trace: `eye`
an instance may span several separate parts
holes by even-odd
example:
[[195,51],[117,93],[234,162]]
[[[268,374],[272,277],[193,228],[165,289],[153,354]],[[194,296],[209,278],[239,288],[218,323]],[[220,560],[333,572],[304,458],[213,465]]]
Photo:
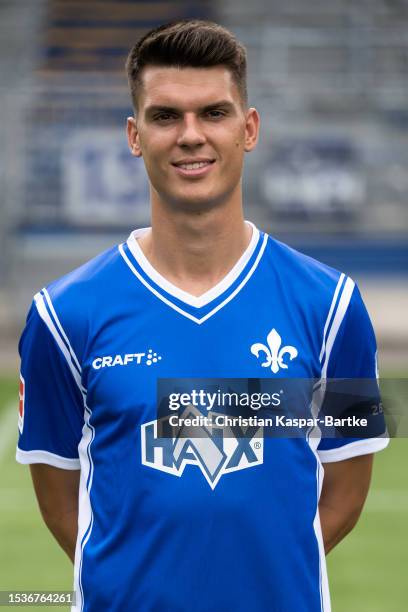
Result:
[[154,116],[154,120],[160,123],[167,123],[175,118],[175,116],[170,113],[164,112],[163,112]]
[[225,116],[225,114],[223,111],[215,109],[213,109],[207,112],[207,116],[211,119],[219,119]]

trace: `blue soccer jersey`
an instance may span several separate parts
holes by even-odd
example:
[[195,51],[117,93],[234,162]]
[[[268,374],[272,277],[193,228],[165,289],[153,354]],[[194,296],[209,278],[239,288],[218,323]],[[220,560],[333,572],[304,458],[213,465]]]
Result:
[[[269,379],[286,377],[299,379],[376,378],[376,349],[374,333],[358,290],[351,279],[254,229],[248,248],[223,280],[198,298],[173,286],[150,265],[137,242],[144,229],[133,232],[126,243],[116,246],[36,294],[20,343],[21,367],[18,461],[22,463],[44,463],[65,469],[80,469],[79,524],[74,573],[76,604],[73,610],[121,612],[330,612],[330,602],[318,505],[323,476],[322,464],[377,451],[388,445],[383,422],[380,436],[369,438],[322,438],[318,428],[304,437],[264,437],[260,434],[244,443],[237,428],[230,437],[172,438],[159,436],[156,396],[158,379]],[[315,386],[318,402],[323,402],[324,384]]]

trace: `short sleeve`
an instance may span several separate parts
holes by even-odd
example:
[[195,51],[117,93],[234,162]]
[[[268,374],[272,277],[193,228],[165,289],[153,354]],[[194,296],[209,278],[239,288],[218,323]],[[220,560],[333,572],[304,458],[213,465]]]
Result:
[[[358,288],[354,286],[349,303],[342,321],[338,328],[328,361],[327,370],[327,384],[329,388],[331,379],[342,380],[342,384],[350,389],[343,396],[355,397],[359,395],[352,390],[358,386],[365,387],[367,391],[362,390],[361,397],[370,397],[371,403],[377,406],[381,406],[381,401],[378,383],[377,349],[375,335],[370,319]],[[384,416],[381,412],[376,411],[371,414],[366,415],[368,422],[368,430],[375,433],[364,438],[354,437],[322,437],[318,446],[317,451],[322,462],[330,462],[339,461],[353,457],[378,451],[386,447],[389,441]]]
[[24,464],[43,463],[65,469],[80,469],[78,446],[82,436],[82,429],[84,422],[84,403],[82,393],[62,348],[39,313],[34,301],[27,317],[26,325],[19,343],[19,351],[21,359],[19,419],[19,437],[16,455],[17,461]]

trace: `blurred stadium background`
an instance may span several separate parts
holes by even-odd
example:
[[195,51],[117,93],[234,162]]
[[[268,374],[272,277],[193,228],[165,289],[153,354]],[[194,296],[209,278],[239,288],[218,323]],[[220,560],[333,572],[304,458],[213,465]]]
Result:
[[[245,185],[246,215],[258,225],[289,244],[350,274],[359,284],[376,329],[382,374],[392,378],[408,376],[408,0],[286,0],[151,1],[117,0],[0,0],[0,342],[0,589],[70,589],[70,566],[42,525],[25,468],[14,464],[18,357],[15,348],[32,295],[45,284],[113,244],[124,240],[132,227],[149,224],[148,189],[143,163],[128,154],[124,131],[126,118],[132,112],[123,65],[128,49],[145,30],[163,22],[186,17],[211,18],[231,28],[248,47],[250,103],[260,109],[263,126],[260,147],[247,158]],[[395,439],[388,450],[377,457],[375,478],[364,515],[354,533],[328,557],[334,612],[403,612],[408,600],[408,584],[405,577],[408,565],[408,512],[407,441]]]

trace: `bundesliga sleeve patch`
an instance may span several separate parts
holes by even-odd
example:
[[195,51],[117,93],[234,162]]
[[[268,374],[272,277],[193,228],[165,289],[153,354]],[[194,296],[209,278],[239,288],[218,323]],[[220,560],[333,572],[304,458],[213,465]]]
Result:
[[20,372],[19,394],[19,406],[18,425],[19,431],[21,435],[23,433],[24,419],[24,414],[25,392],[25,382],[23,377],[21,373]]

